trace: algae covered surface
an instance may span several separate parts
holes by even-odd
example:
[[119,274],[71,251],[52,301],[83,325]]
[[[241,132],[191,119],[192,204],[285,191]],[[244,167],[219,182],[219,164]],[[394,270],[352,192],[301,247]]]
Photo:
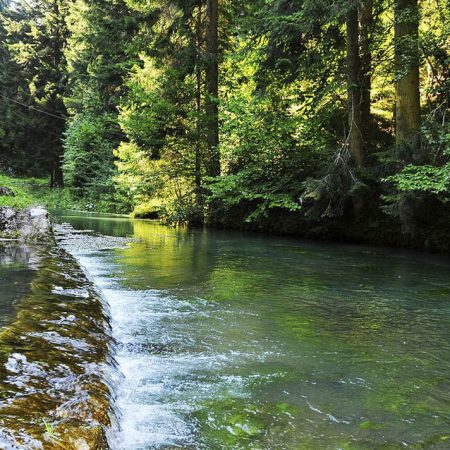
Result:
[[0,448],[5,449],[103,449],[108,448],[106,433],[113,416],[110,408],[112,365],[109,357],[112,342],[109,332],[109,321],[102,299],[73,258],[58,246],[28,247],[11,245],[0,247],[1,260],[0,275],[16,286],[10,286],[10,292],[16,292],[15,297],[11,295],[8,304],[8,319],[4,320],[0,329]]
[[[356,246],[321,244],[222,231],[165,227],[153,222],[63,212],[61,225],[55,227],[59,247],[28,249],[15,262],[10,248],[1,269],[29,270],[22,295],[7,301],[8,315],[0,327],[0,448],[91,449],[144,450],[157,449],[252,449],[301,450],[334,449],[358,450],[387,449],[448,449],[450,441],[449,339],[450,297],[448,259],[422,254]],[[89,273],[88,281],[78,263]],[[101,287],[101,297],[94,286]]]
[[116,404],[122,412],[119,431],[111,442],[112,448],[123,450],[183,448],[213,450],[309,450],[450,449],[450,385],[448,371],[450,360],[450,314],[449,259],[426,254],[360,246],[324,244],[226,231],[166,227],[154,222],[68,213],[61,218],[74,227],[63,245],[78,258],[108,301],[113,319],[112,333],[118,344],[116,358],[123,376],[117,388]]

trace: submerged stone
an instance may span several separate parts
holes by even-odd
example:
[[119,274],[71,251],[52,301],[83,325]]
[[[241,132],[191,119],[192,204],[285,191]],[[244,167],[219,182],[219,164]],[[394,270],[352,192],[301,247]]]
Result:
[[108,318],[101,298],[73,258],[61,249],[52,245],[48,248],[36,250],[30,247],[29,252],[35,252],[36,275],[31,283],[30,291],[17,305],[15,316],[9,324],[0,329],[0,449],[29,449],[108,450],[107,434],[114,416],[111,406],[113,368],[109,362],[112,343]]
[[47,242],[52,239],[52,228],[47,209],[40,207],[32,207],[24,209],[18,209],[10,207],[0,207],[0,239],[15,239],[20,241]]

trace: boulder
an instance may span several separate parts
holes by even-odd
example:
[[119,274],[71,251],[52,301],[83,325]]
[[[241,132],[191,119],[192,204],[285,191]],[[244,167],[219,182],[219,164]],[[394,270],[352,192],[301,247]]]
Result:
[[10,207],[0,207],[0,238],[5,239],[14,239],[22,241],[44,242],[51,240],[53,236],[51,224],[49,218],[48,212],[45,208],[39,207],[32,207],[24,209],[18,209]]
[[9,188],[4,186],[0,186],[0,196],[4,196],[15,197],[15,193]]

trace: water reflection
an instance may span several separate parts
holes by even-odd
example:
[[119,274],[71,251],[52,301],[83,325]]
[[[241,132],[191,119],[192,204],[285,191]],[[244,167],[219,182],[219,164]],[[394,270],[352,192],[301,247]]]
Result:
[[33,278],[37,263],[36,257],[31,253],[29,248],[23,245],[19,245],[14,243],[5,243],[0,243],[0,284],[1,288],[0,301],[0,327],[4,326],[13,318],[16,304],[30,289],[30,283]]
[[7,282],[2,288],[1,305],[11,305],[11,299],[20,300],[13,305],[14,311],[0,330],[0,448],[7,450],[14,449],[106,449],[106,431],[113,416],[109,406],[114,374],[110,357],[111,338],[108,333],[109,327],[101,298],[72,258],[67,253],[53,246],[29,249],[25,247],[8,247],[2,249],[2,263],[0,273]]
[[240,233],[167,228],[151,222],[121,219],[69,217],[62,218],[77,227],[117,236],[133,236],[141,240],[113,250],[97,250],[80,245],[72,249],[104,293],[111,307],[114,337],[119,341],[118,361],[125,377],[116,402],[122,411],[121,427],[112,448],[127,450],[179,446],[210,449],[295,449],[337,448],[356,449],[393,448],[449,448],[450,404],[448,368],[450,361],[450,307],[449,262],[444,258],[356,246],[319,244]]

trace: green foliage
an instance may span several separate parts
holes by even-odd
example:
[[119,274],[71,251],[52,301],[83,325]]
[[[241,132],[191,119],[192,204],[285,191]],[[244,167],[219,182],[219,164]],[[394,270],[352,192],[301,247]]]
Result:
[[81,202],[77,202],[71,195],[67,189],[53,189],[49,187],[50,179],[22,177],[13,177],[8,175],[0,174],[0,186],[5,186],[9,188],[15,193],[15,197],[4,196],[0,196],[0,206],[8,206],[18,208],[23,208],[31,206],[45,206],[51,209],[85,209],[85,205]]
[[365,185],[360,181],[350,163],[350,155],[346,146],[342,146],[336,153],[324,176],[320,178],[309,178],[303,183],[304,191],[301,199],[304,204],[304,208],[308,217],[316,219],[339,217],[343,215],[345,207],[353,199],[364,189]]
[[[437,230],[430,235],[440,235],[446,233],[447,213],[446,204],[448,204],[450,190],[450,123],[448,119],[448,107],[450,103],[450,83],[448,38],[450,34],[450,16],[445,2],[437,1],[433,5],[426,1],[422,6],[419,38],[423,61],[428,71],[425,82],[422,87],[425,106],[420,134],[422,139],[419,148],[407,148],[396,158],[389,163],[394,165],[390,176],[381,179],[387,189],[382,195],[382,209],[399,219],[403,230],[410,234],[417,234],[419,228],[425,230],[434,226]],[[406,22],[416,19],[407,13],[404,19]],[[405,49],[405,62],[409,58]],[[428,214],[429,222],[424,218]],[[410,45],[418,44],[410,41]]]
[[221,201],[225,207],[235,207],[241,205],[245,208],[246,221],[250,222],[269,215],[271,210],[282,209],[295,212],[300,209],[299,199],[302,189],[300,180],[302,167],[314,162],[312,152],[305,146],[301,146],[296,134],[299,118],[273,108],[273,104],[269,95],[254,100],[243,92],[240,96],[234,95],[223,106],[224,121],[223,126],[224,135],[222,143],[223,163],[226,171],[225,175],[215,180],[211,180],[207,187],[211,194],[209,201]]
[[437,196],[441,199],[447,201],[450,194],[450,164],[440,167],[423,165],[425,166],[420,166],[408,165],[400,173],[384,179],[385,182],[392,182],[399,192],[415,191],[419,191],[432,194]]
[[113,183],[114,170],[113,157],[113,144],[108,136],[111,126],[111,119],[108,115],[100,116],[90,116],[85,114],[80,116],[75,116],[65,135],[64,142],[65,149],[64,164],[64,169],[67,183],[76,197],[92,204],[91,209],[105,209],[97,207],[100,201],[103,205],[109,205],[110,210],[115,210],[114,204],[115,194],[115,187]]
[[65,81],[66,63],[62,50],[64,46],[67,32],[65,22],[67,11],[67,2],[59,0],[42,0],[29,3],[23,2],[5,10],[0,20],[0,39],[4,41],[5,57],[0,78],[0,92],[3,96],[0,108],[2,109],[2,132],[3,138],[0,144],[1,155],[0,162],[4,167],[20,173],[38,175],[52,175],[55,184],[62,184],[60,166],[62,149],[61,136],[65,126],[64,119],[66,112],[63,101],[66,85]]
[[88,0],[77,0],[70,4],[67,23],[70,33],[64,54],[68,62],[68,94],[64,101],[72,117],[68,123],[64,138],[64,169],[67,183],[74,197],[92,209],[100,211],[127,212],[130,208],[130,199],[127,192],[117,187],[114,180],[117,172],[113,153],[123,136],[119,128],[117,107],[122,96],[127,89],[122,80],[134,64],[134,55],[136,51],[130,41],[134,34],[135,27],[140,18],[138,14],[131,16],[126,2],[109,0],[101,3]]
[[[211,101],[207,82],[212,55],[207,50],[208,11],[206,0],[160,0],[145,2],[138,0],[72,0],[38,0],[2,10],[0,35],[0,94],[6,99],[0,103],[0,168],[9,172],[56,177],[59,166],[63,164],[68,189],[44,194],[50,203],[104,211],[128,212],[165,221],[280,229],[280,216],[292,222],[282,230],[298,231],[299,223],[326,235],[363,235],[383,224],[383,232],[371,234],[375,237],[428,228],[432,236],[442,235],[443,227],[429,223],[421,212],[429,208],[439,225],[448,221],[450,134],[448,110],[450,104],[449,11],[445,0],[425,0],[418,6],[395,12],[391,1],[356,2],[360,12],[358,49],[360,89],[366,109],[360,131],[366,156],[363,167],[355,167],[349,123],[349,90],[357,90],[350,80],[350,61],[347,50],[349,12],[354,10],[354,1],[246,0],[220,2],[219,35],[219,87],[220,147],[211,149],[211,115],[206,114]],[[396,82],[416,64],[420,64],[422,114],[420,131],[414,124],[414,144],[394,147],[396,126],[393,116]],[[395,39],[392,23],[398,24],[420,29]],[[215,161],[215,150],[220,155],[221,175],[211,179],[211,161]],[[374,4],[369,14],[363,7]]]
[[[152,33],[147,31],[146,36],[148,44],[147,54],[142,53],[140,59],[131,72],[127,83],[128,93],[120,105],[119,124],[129,140],[120,144],[115,152],[119,174],[115,179],[121,188],[131,193],[136,215],[140,215],[153,200],[158,204],[158,212],[169,222],[187,222],[196,220],[202,213],[197,201],[199,188],[195,184],[195,153],[204,158],[204,145],[198,141],[202,118],[197,109],[196,99],[195,64],[200,64],[193,50],[193,19],[191,13],[195,5],[187,5],[179,9],[173,4],[173,9],[165,12],[158,10],[158,20]],[[176,35],[176,39],[166,41],[172,32]],[[204,166],[200,170],[199,176],[203,176]],[[187,21],[180,21],[183,16]]]
[[0,196],[0,206],[7,206],[19,208],[40,204],[39,201],[33,193],[34,189],[33,188],[38,186],[42,186],[43,181],[34,179],[18,179],[5,175],[0,175],[0,185],[11,189],[15,195],[14,197],[6,196]]

